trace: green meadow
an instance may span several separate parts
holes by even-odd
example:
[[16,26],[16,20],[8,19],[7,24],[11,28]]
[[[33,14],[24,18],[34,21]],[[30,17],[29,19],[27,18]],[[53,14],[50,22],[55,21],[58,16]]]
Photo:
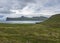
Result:
[[5,23],[0,23],[0,43],[60,43],[60,14],[56,14],[58,15],[54,15],[47,20],[43,22],[35,24],[5,24],[7,23],[3,24]]

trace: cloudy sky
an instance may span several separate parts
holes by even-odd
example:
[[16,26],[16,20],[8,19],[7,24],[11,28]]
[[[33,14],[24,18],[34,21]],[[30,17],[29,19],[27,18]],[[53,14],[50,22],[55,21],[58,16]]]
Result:
[[25,16],[32,17],[30,16],[35,16],[48,15],[52,15],[56,13],[60,13],[60,0],[0,0],[0,18],[2,18],[3,16],[3,18],[8,16],[9,17],[16,17]]

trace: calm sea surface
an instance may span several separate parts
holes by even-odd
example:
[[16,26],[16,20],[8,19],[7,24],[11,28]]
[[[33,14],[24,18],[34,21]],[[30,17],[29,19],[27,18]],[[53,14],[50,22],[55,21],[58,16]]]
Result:
[[0,21],[0,23],[8,23],[15,24],[13,23],[22,24],[29,23],[30,24],[34,24],[39,22],[43,22],[41,21]]

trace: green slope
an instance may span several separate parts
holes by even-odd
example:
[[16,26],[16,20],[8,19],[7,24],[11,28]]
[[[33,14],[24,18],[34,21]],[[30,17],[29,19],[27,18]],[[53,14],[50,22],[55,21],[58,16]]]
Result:
[[57,15],[54,15],[47,20],[42,23],[48,26],[60,28],[60,14],[55,14]]
[[60,15],[58,14],[56,15],[55,15],[50,18],[44,22],[39,24],[2,24],[1,22],[0,27],[0,43],[60,43],[60,26],[59,28],[60,25],[60,21],[59,23],[60,19]]

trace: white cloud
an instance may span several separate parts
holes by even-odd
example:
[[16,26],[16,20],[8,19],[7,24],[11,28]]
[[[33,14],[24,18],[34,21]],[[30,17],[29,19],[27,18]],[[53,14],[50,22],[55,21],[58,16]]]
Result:
[[[4,16],[9,16],[9,17],[18,17],[24,15],[24,16],[40,16],[40,15],[52,15],[56,13],[59,13],[60,12],[60,0],[0,0],[0,11],[2,13],[2,15],[4,15]],[[5,12],[5,15],[2,13],[3,11],[7,11],[10,12],[11,14],[8,13],[7,15],[6,15],[6,12]],[[12,12],[14,12],[13,14]],[[1,11],[2,11],[2,12]]]

